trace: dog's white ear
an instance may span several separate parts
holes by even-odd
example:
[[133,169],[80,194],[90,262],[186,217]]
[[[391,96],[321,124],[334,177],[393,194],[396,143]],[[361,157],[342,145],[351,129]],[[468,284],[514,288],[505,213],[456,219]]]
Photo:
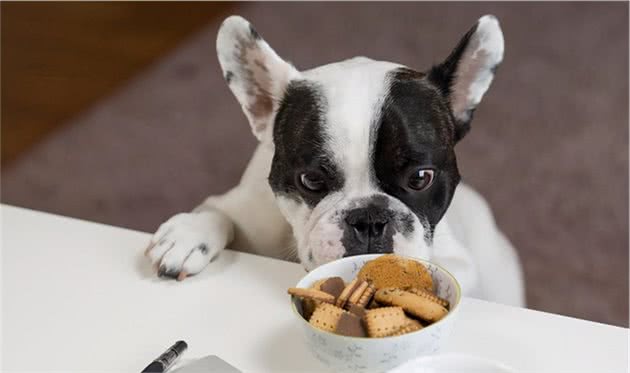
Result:
[[466,33],[445,61],[438,65],[433,67],[429,73],[429,79],[436,84],[448,99],[456,124],[456,141],[460,140],[469,130],[474,111],[492,82],[497,68],[503,59],[504,47],[503,35],[497,18],[491,15],[485,15]]
[[261,141],[270,140],[272,123],[280,101],[288,84],[291,80],[299,77],[299,72],[291,65],[278,56],[275,52],[261,37],[248,21],[238,16],[230,16],[224,21],[219,30],[217,38],[217,51],[220,64],[227,83],[241,105],[251,125],[254,135]]

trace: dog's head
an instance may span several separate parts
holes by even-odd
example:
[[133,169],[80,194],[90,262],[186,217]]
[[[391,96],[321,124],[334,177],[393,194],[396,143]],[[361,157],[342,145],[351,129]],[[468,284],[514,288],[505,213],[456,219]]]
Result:
[[272,147],[274,154],[268,180],[282,212],[292,227],[297,243],[298,256],[307,270],[346,255],[392,252],[430,258],[434,230],[448,207],[460,178],[453,146],[469,131],[473,112],[492,81],[495,70],[503,56],[503,36],[497,20],[492,16],[484,16],[466,33],[445,61],[425,72],[416,71],[402,65],[359,57],[301,72],[278,56],[249,23],[241,17],[233,16],[224,21],[218,34],[217,51],[226,81],[240,103],[255,135],[264,146]]

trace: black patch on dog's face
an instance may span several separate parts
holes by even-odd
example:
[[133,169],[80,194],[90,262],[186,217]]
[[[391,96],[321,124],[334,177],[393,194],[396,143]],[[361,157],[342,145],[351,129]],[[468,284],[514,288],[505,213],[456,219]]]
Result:
[[[455,189],[460,179],[454,151],[455,139],[454,121],[446,100],[437,87],[428,81],[425,75],[408,69],[400,68],[390,73],[391,82],[389,91],[384,103],[376,135],[373,157],[375,175],[379,185],[384,192],[402,201],[427,227],[429,239],[434,228],[446,211],[451,201]],[[421,168],[435,169],[434,180],[431,186],[423,191],[417,191],[408,187],[408,180],[411,174]]]
[[[303,200],[309,207],[314,208],[327,194],[341,189],[343,185],[343,175],[332,161],[332,157],[325,151],[324,117],[323,113],[326,108],[326,101],[318,86],[314,83],[304,80],[299,80],[289,83],[281,102],[274,122],[273,135],[275,150],[269,176],[269,183],[274,193],[286,196],[296,200]],[[300,184],[300,176],[303,172],[321,177],[325,184],[325,188],[321,191],[316,193],[311,192]]]

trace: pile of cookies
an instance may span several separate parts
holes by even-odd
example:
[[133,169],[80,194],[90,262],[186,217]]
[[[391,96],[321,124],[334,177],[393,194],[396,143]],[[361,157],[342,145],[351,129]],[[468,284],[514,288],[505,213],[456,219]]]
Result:
[[419,330],[428,325],[441,319],[448,313],[449,303],[434,293],[432,277],[426,267],[417,261],[389,254],[367,262],[362,268],[355,279],[347,284],[339,277],[324,278],[316,282],[309,288],[289,288],[288,293],[302,299],[302,316],[318,329],[346,336],[376,338],[400,335]]

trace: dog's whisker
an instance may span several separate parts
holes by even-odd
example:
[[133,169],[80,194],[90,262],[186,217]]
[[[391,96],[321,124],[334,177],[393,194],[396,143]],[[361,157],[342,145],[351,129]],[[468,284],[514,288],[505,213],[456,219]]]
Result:
[[299,259],[297,255],[297,248],[294,243],[293,245],[286,246],[280,249],[279,251],[279,255],[282,260],[291,261],[296,261],[296,259],[300,260]]

